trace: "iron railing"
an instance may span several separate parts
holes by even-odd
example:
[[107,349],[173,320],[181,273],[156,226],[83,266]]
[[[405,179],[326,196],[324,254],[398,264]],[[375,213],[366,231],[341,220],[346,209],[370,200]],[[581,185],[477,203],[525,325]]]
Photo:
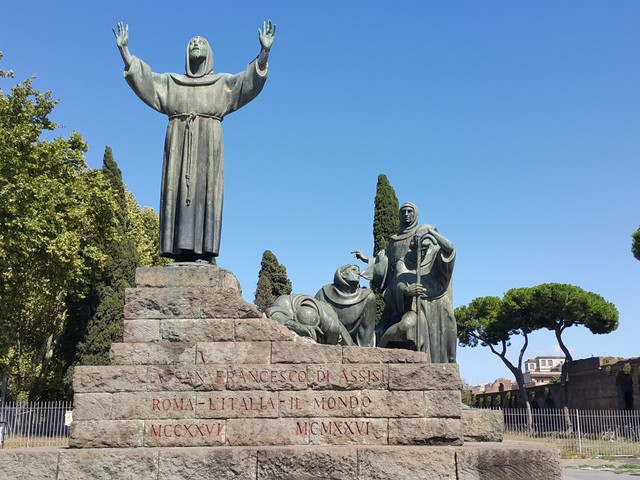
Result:
[[581,454],[587,456],[640,456],[640,410],[585,410],[569,409],[568,414],[562,409],[532,409],[533,427],[530,431],[527,422],[527,414],[525,409],[504,409],[505,439],[513,440],[536,441],[556,444],[563,452]]
[[0,448],[36,447],[53,446],[67,446],[72,406],[72,401],[48,401],[46,402],[10,402],[0,403]]

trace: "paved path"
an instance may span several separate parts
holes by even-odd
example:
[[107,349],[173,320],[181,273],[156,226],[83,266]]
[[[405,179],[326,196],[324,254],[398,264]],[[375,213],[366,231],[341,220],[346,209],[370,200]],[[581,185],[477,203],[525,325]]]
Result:
[[[562,460],[563,468],[563,480],[640,480],[640,468],[630,473],[614,473],[613,471],[591,470],[583,468],[578,469],[574,467],[593,467],[603,465],[608,465],[619,466],[627,464],[634,464],[640,466],[640,460],[636,459],[628,459],[611,461],[596,459],[577,459],[575,460]],[[617,468],[616,472],[622,471]]]

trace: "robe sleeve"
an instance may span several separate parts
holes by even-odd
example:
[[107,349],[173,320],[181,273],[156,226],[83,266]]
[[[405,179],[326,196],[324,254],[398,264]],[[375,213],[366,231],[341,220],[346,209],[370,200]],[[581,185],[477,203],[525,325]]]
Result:
[[224,94],[226,98],[224,115],[231,113],[245,105],[256,97],[260,92],[265,84],[268,72],[266,68],[262,71],[259,67],[256,59],[247,66],[246,71],[233,75],[226,75],[224,79]]
[[167,114],[165,106],[168,93],[168,86],[169,76],[166,74],[159,74],[152,72],[150,67],[137,57],[133,56],[131,63],[124,73],[125,79],[136,95],[145,103],[156,111]]

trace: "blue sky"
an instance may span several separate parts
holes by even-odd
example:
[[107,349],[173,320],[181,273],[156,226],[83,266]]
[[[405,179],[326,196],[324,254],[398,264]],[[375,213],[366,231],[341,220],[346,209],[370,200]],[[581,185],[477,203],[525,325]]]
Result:
[[[457,307],[483,295],[501,295],[510,288],[550,282],[570,283],[598,293],[619,307],[621,327],[613,334],[596,336],[577,326],[564,334],[576,359],[596,355],[637,357],[640,265],[630,254],[630,236],[640,223],[638,184],[640,174],[640,3],[633,1],[396,1],[266,1],[174,3],[168,2],[54,2],[30,1],[28,11],[16,1],[3,4],[0,32],[1,68],[14,70],[19,81],[36,74],[35,86],[61,100],[52,118],[65,126],[56,135],[78,132],[89,142],[88,165],[99,168],[105,145],[111,146],[127,185],[141,204],[157,208],[166,118],[140,102],[122,78],[122,64],[111,29],[121,20],[130,25],[130,50],[158,72],[183,72],[186,42],[194,35],[205,36],[213,46],[216,71],[239,72],[260,52],[256,29],[269,17],[277,24],[268,82],[258,98],[225,120],[225,200],[220,265],[237,274],[245,298],[252,302],[262,251],[270,248],[286,267],[296,293],[313,293],[332,280],[336,267],[353,261],[352,249],[371,253],[373,201],[378,173],[386,173],[401,202],[414,201],[420,208],[422,222],[436,225],[456,246],[458,253],[454,282],[454,303]],[[482,347],[458,349],[462,377],[474,385],[510,374],[497,358]],[[527,357],[559,353],[552,335],[542,332],[533,335]]]

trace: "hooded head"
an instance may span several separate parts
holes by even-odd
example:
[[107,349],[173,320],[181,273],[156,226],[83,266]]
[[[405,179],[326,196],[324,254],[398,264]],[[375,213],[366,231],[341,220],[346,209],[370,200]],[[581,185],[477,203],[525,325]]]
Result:
[[196,36],[189,41],[186,52],[185,68],[187,76],[198,78],[212,73],[213,69],[213,53],[208,41],[204,37]]
[[400,206],[399,212],[400,228],[398,232],[400,234],[411,230],[415,228],[418,224],[418,217],[419,213],[418,209],[416,205],[410,202],[406,202]]
[[337,269],[334,275],[334,285],[342,290],[349,289],[358,286],[360,277],[360,270],[357,264],[349,264],[341,267]]

